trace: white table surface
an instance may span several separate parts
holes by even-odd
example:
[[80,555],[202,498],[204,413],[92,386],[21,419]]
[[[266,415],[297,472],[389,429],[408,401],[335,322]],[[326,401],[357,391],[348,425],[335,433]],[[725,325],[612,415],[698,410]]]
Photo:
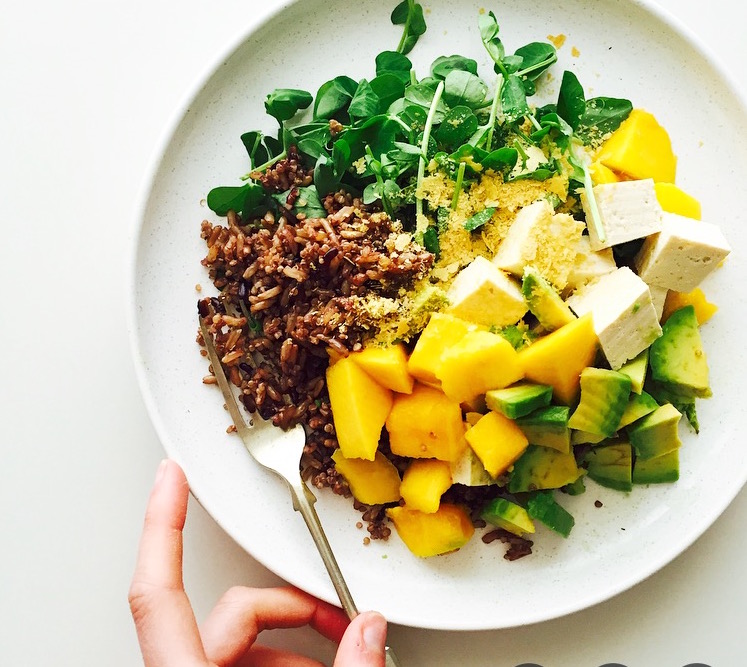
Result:
[[[162,450],[143,405],[130,359],[124,308],[128,232],[141,179],[161,132],[194,79],[243,27],[244,17],[271,10],[278,0],[220,0],[215,2],[148,0],[7,1],[0,22],[0,193],[2,278],[0,428],[0,665],[28,666],[137,665],[141,661],[126,599],[146,499]],[[611,662],[631,667],[683,667],[695,662],[715,667],[744,666],[744,619],[747,606],[743,528],[747,523],[747,492],[743,492],[698,542],[660,572],[612,600],[566,618],[505,631],[450,633],[391,626],[390,639],[405,667],[427,665],[517,665],[530,662],[546,667],[596,667]],[[185,582],[200,619],[229,585],[270,586],[281,582],[233,543],[195,501],[190,503],[185,545]],[[725,65],[739,85],[746,89],[744,28],[747,11],[732,0],[662,0],[660,4],[680,18]],[[334,648],[309,630],[268,632],[264,640],[330,661]]]

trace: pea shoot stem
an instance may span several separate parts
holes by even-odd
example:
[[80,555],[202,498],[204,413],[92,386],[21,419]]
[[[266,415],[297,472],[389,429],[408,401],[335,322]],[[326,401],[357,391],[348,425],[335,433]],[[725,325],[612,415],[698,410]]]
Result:
[[465,173],[466,163],[462,161],[460,162],[455,183],[454,193],[451,204],[451,209],[456,210],[461,193],[464,174]]
[[256,178],[251,175],[261,173],[274,164],[279,161],[283,159],[287,156],[287,150],[283,150],[281,153],[259,166],[254,169],[250,172],[241,177],[241,181],[252,180],[256,180]]
[[427,221],[423,221],[423,203],[422,182],[424,178],[427,152],[431,131],[437,108],[441,98],[444,88],[444,82],[442,79],[436,88],[426,120],[423,133],[423,138],[421,144],[421,153],[419,158],[416,189],[415,193],[416,199],[416,229],[423,232],[427,225]]

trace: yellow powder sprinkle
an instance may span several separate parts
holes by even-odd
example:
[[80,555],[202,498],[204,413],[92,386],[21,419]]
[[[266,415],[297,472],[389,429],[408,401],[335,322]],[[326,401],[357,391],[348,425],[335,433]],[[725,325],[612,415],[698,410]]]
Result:
[[559,50],[564,44],[567,38],[565,34],[560,34],[556,36],[551,35],[547,35],[547,39]]
[[578,48],[575,46],[573,46],[571,52],[572,57],[578,57],[580,56],[580,52]]

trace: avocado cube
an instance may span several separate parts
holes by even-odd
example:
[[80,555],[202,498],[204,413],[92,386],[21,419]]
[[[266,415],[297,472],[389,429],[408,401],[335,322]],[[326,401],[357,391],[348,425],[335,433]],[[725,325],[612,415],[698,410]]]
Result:
[[649,358],[649,348],[646,348],[634,358],[624,364],[618,370],[622,373],[628,376],[631,380],[631,391],[639,395],[643,389],[648,368]]
[[651,395],[644,391],[640,393],[631,393],[628,403],[618,425],[618,430],[655,411],[660,406]]
[[707,397],[711,395],[709,384],[709,370],[698,327],[694,306],[688,305],[672,313],[662,327],[662,336],[651,345],[650,352],[651,379],[662,384],[672,392],[684,398]]
[[516,419],[516,423],[524,433],[528,440],[532,444],[551,448],[563,453],[569,453],[571,441],[568,422],[571,409],[566,406],[547,406],[534,411],[526,416]]
[[527,511],[529,516],[541,522],[551,529],[564,537],[568,537],[575,523],[573,516],[556,501],[551,491],[542,491],[529,498],[527,502]]
[[637,458],[634,464],[633,469],[632,480],[634,484],[670,483],[679,480],[679,449],[675,449],[670,452],[650,459],[643,459]]
[[522,282],[522,293],[530,311],[537,319],[542,327],[548,331],[553,331],[577,318],[551,283],[547,280],[532,266],[525,266]]
[[480,517],[489,523],[519,536],[529,533],[535,533],[535,528],[534,523],[525,509],[519,505],[504,498],[495,498],[489,502],[483,509]]
[[529,445],[526,450],[515,462],[509,478],[508,487],[509,492],[514,493],[546,489],[554,489],[575,482],[582,473],[579,469],[572,453],[563,453],[549,448],[533,445]]
[[654,458],[670,452],[679,448],[681,444],[678,432],[678,425],[682,414],[671,404],[665,404],[636,422],[628,428],[627,432],[631,444],[635,450],[638,459],[643,460]]
[[525,416],[537,409],[549,405],[552,398],[552,386],[526,383],[520,383],[509,387],[487,391],[485,395],[486,404],[489,409],[499,412],[511,419]]
[[622,491],[632,491],[632,448],[629,442],[617,442],[612,444],[593,448],[587,454],[584,460],[588,467],[588,476],[602,486]]
[[631,389],[631,381],[628,376],[616,371],[591,367],[587,367],[582,371],[580,379],[581,385],[581,395],[579,405],[571,416],[569,422],[571,428],[609,437],[615,433],[628,402]]

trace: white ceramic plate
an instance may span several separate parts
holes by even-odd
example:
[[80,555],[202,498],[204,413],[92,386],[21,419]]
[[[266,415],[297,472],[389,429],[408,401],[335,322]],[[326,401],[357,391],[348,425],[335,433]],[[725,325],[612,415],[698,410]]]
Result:
[[[590,94],[625,97],[653,112],[669,131],[679,158],[678,184],[702,200],[704,217],[722,225],[735,251],[704,288],[722,310],[702,329],[711,368],[714,397],[699,404],[701,435],[684,434],[680,483],[636,489],[629,495],[604,490],[589,482],[586,494],[562,499],[577,521],[567,541],[540,527],[532,556],[510,563],[502,559],[503,547],[483,544],[478,537],[458,553],[422,561],[411,555],[395,536],[386,543],[361,544],[365,533],[354,526],[359,517],[348,501],[322,491],[317,509],[359,607],[380,609],[393,622],[440,629],[501,628],[549,619],[595,604],[641,581],[683,551],[717,518],[747,479],[747,449],[743,445],[743,387],[747,366],[741,331],[745,324],[745,221],[743,177],[747,170],[746,106],[695,40],[651,5],[640,2],[570,0],[541,6],[511,2],[492,3],[509,50],[550,35],[567,35],[554,70],[556,82],[566,67],[575,71]],[[401,32],[389,22],[389,2],[305,0],[289,4],[262,25],[254,26],[196,87],[193,96],[170,128],[143,195],[132,259],[131,322],[134,354],[147,404],[167,453],[182,463],[196,496],[219,524],[246,550],[281,577],[333,603],[336,597],[299,515],[293,513],[283,484],[251,462],[237,437],[224,433],[229,421],[217,389],[200,383],[207,367],[195,344],[197,285],[210,286],[200,261],[205,249],[199,235],[199,222],[211,214],[203,200],[211,186],[233,183],[247,168],[239,134],[252,128],[274,131],[273,120],[264,114],[263,97],[275,87],[300,87],[314,92],[323,81],[343,73],[358,79],[373,76],[375,53],[396,47]],[[475,26],[482,2],[434,0],[426,3],[427,32],[410,55],[421,77],[437,55],[459,53],[476,58],[485,77],[491,72]]]

